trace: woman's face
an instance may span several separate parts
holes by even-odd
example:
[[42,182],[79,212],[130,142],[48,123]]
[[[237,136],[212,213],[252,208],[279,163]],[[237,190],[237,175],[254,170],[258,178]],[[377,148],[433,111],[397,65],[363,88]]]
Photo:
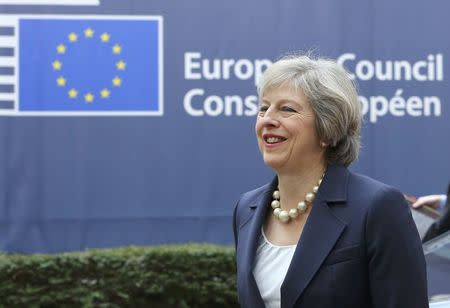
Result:
[[306,97],[288,85],[281,85],[283,86],[267,89],[260,100],[260,110],[258,114],[255,128],[259,147],[265,163],[278,172],[292,172],[313,166],[318,162],[322,163],[324,154],[324,150],[320,145],[320,141],[315,126],[315,115]]

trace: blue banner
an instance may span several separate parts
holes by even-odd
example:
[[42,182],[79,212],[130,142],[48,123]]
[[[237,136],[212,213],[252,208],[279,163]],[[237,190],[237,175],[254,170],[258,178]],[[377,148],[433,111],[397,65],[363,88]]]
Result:
[[448,2],[400,1],[257,0],[220,2],[201,0],[145,1],[100,0],[66,1],[45,0],[23,1],[4,0],[0,5],[0,198],[0,251],[35,252],[54,252],[103,247],[188,242],[232,243],[231,218],[233,207],[240,194],[269,182],[275,174],[261,162],[253,127],[258,108],[256,85],[263,71],[280,56],[291,52],[312,50],[314,54],[334,58],[349,71],[359,90],[359,98],[364,114],[360,157],[351,168],[413,195],[444,193],[450,179],[450,148],[449,75],[450,41],[445,39],[450,26]]

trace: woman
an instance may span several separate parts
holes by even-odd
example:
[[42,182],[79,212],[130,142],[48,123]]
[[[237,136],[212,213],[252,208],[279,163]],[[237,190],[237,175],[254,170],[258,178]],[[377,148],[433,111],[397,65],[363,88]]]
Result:
[[257,140],[265,163],[277,173],[271,183],[242,195],[234,211],[234,230],[236,250],[238,298],[242,307],[318,307],[322,308],[333,307],[421,308],[428,307],[425,263],[420,240],[409,210],[401,193],[386,185],[364,176],[351,172],[346,168],[358,157],[361,120],[361,112],[355,87],[345,71],[333,61],[322,59],[315,60],[305,56],[289,56],[278,61],[266,70],[259,82],[260,109],[256,123]]

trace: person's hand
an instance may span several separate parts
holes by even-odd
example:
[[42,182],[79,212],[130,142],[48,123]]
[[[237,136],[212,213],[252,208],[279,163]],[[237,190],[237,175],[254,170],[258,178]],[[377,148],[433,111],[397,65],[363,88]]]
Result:
[[412,204],[413,209],[414,208],[418,208],[425,205],[433,208],[437,210],[439,207],[439,206],[441,199],[441,195],[428,195],[420,197]]

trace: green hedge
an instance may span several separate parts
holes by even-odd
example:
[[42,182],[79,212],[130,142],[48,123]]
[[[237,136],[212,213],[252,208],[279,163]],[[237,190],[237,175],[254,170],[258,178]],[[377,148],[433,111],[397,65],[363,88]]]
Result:
[[209,245],[190,244],[186,245],[118,248],[52,255],[0,255],[0,307],[136,307],[237,307],[235,279],[234,248]]

